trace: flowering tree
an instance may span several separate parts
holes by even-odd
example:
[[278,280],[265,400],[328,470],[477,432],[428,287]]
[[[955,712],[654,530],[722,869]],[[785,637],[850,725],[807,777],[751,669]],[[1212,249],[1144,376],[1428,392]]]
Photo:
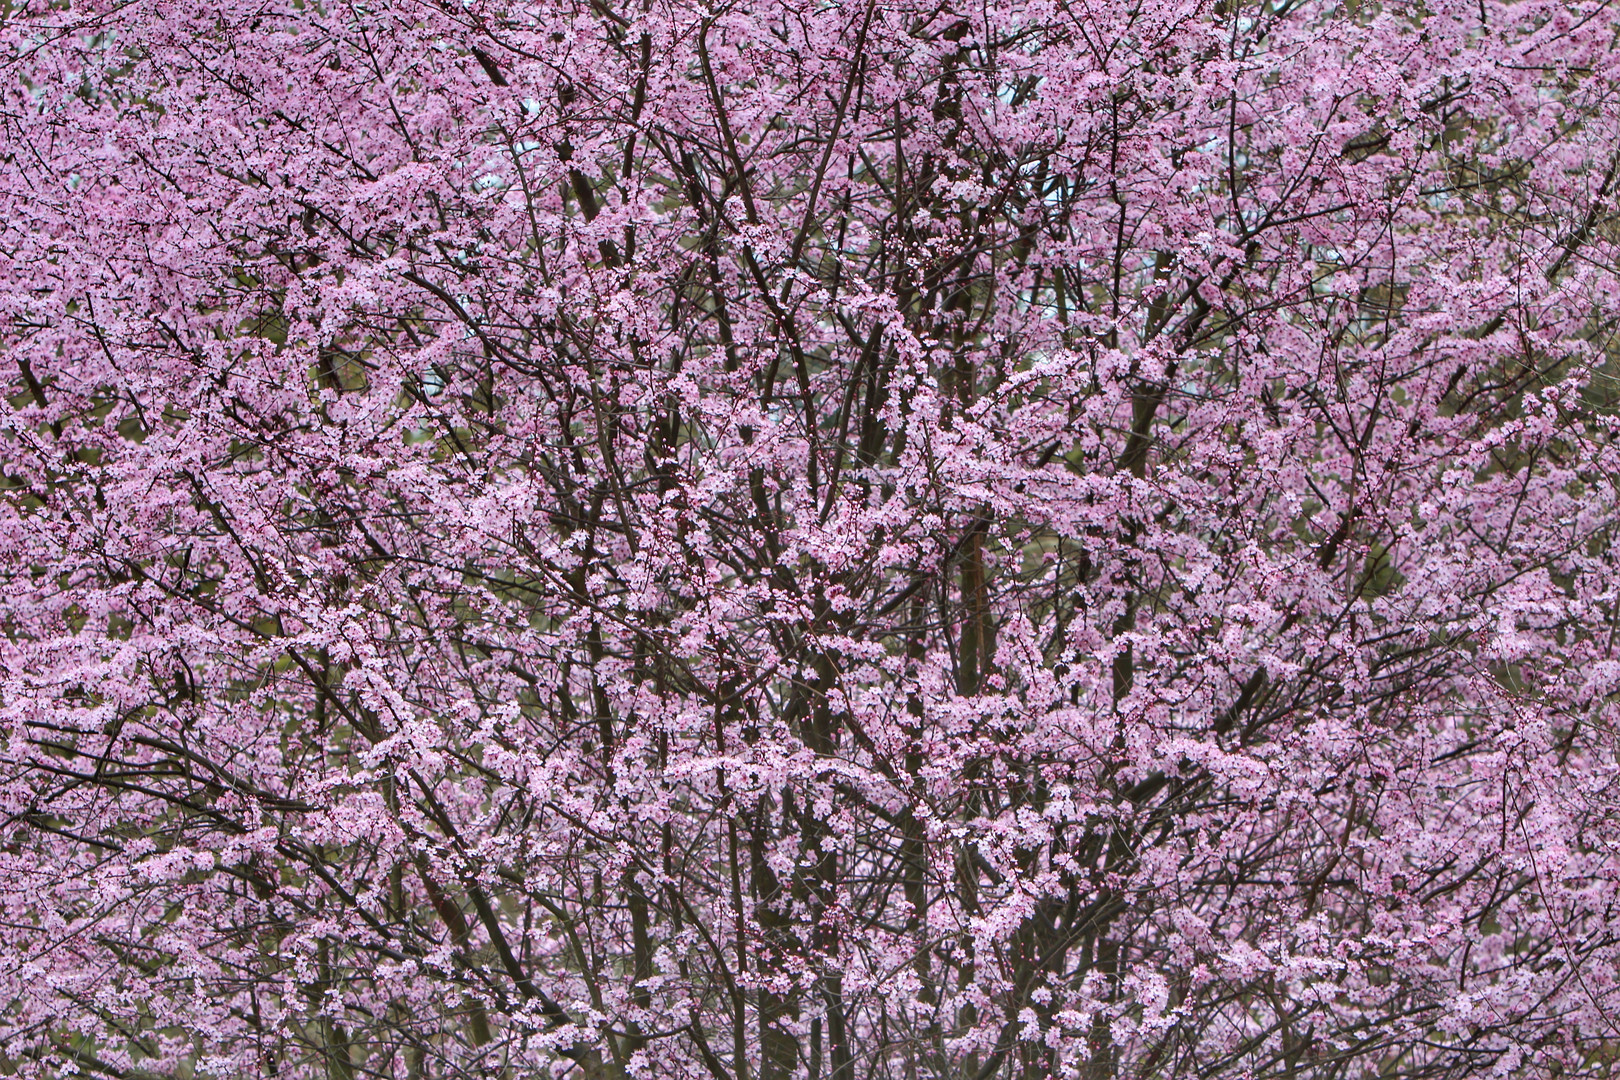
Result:
[[1590,0],[1011,0],[992,6],[866,0],[341,2],[337,0],[10,0],[2,20],[0,420],[0,1073],[30,1077],[637,1077],[718,1079],[1607,1076],[1620,1052],[1618,524],[1620,12]]

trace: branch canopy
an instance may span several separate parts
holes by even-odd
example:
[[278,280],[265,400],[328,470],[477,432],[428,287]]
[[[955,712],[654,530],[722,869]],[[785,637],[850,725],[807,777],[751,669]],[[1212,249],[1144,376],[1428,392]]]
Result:
[[20,1077],[659,1080],[1326,1080],[1608,1076],[1620,1051],[1620,659],[1618,655],[1620,10],[1592,0],[1010,0],[984,5],[882,0],[141,0],[9,0],[0,23],[0,1074]]

